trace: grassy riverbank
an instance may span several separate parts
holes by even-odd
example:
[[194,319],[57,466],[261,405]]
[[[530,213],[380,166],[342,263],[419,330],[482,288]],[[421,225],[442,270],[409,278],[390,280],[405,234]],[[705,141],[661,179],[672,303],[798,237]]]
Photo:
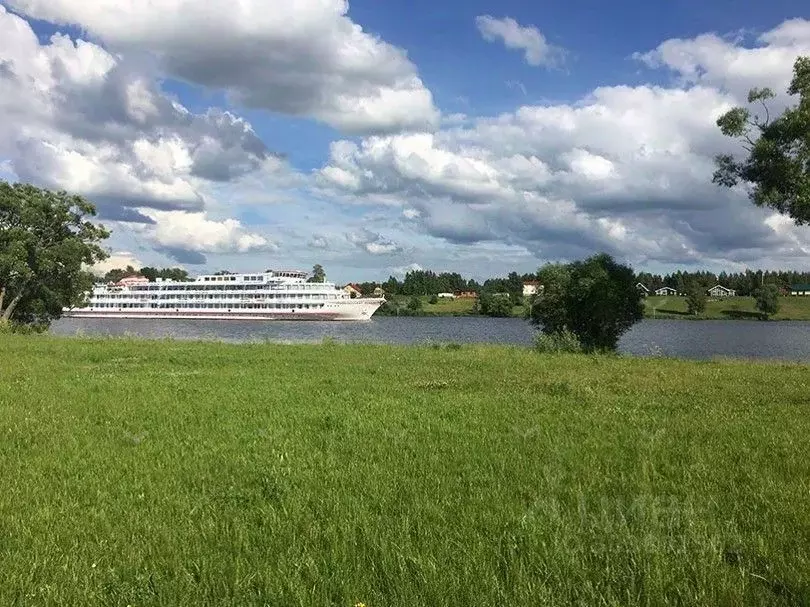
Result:
[[[736,297],[725,299],[709,299],[705,312],[697,316],[688,314],[685,297],[668,297],[650,296],[645,299],[645,317],[652,319],[686,319],[695,320],[720,319],[724,320],[751,319],[755,320],[760,318],[760,313],[756,310],[754,297]],[[472,314],[475,300],[471,299],[440,300],[434,304],[429,304],[429,297],[422,297],[422,309],[416,315],[433,316],[459,316]],[[775,320],[810,320],[810,297],[780,297],[780,312],[771,318]],[[512,316],[524,317],[524,306],[514,306]],[[406,307],[409,298],[399,298],[399,303],[402,308]]]
[[810,511],[808,507],[810,426],[807,366],[539,355],[523,349],[495,347],[284,346],[0,336],[0,605],[331,605],[404,606],[588,604],[623,605],[791,605],[810,600]]
[[[689,315],[685,297],[673,297],[651,296],[645,299],[645,314],[647,318],[690,319],[702,320],[709,319],[760,319],[760,313],[756,309],[754,297],[735,297],[723,299],[711,299],[707,301],[706,311],[698,315]],[[770,318],[774,320],[810,320],[810,297],[779,297],[780,311]]]
[[[421,309],[417,311],[406,310],[411,297],[393,296],[388,299],[398,305],[405,315],[424,316],[466,316],[474,314],[476,299],[472,298],[440,299],[434,303],[430,303],[430,297],[426,296],[420,296],[421,305]],[[512,316],[519,317],[524,317],[524,306],[514,306]]]

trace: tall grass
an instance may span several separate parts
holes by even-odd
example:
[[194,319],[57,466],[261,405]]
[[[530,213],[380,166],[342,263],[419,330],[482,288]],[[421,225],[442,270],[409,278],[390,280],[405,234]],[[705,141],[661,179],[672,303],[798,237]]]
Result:
[[799,604],[810,600],[810,459],[808,368],[798,365],[625,359],[618,357],[550,355],[503,347],[288,346],[0,336],[0,605],[355,605],[379,606],[522,605],[692,605]]

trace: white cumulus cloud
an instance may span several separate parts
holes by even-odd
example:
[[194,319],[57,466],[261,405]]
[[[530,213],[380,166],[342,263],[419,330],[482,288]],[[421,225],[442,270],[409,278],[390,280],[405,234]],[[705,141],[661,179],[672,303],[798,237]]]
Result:
[[29,16],[55,23],[77,25],[118,50],[155,54],[168,75],[215,89],[226,89],[243,104],[292,115],[313,117],[350,132],[387,131],[435,126],[440,119],[430,94],[404,51],[366,32],[347,16],[347,0],[301,0],[268,4],[265,0],[207,0],[153,0],[149,2],[125,0],[6,0],[8,5]]
[[476,25],[483,38],[489,42],[500,41],[509,49],[523,51],[526,63],[532,66],[540,66],[555,67],[563,63],[566,53],[564,49],[549,43],[539,29],[533,26],[521,26],[517,21],[510,17],[498,19],[488,15],[476,16]]
[[165,252],[179,261],[187,263],[205,263],[207,253],[226,254],[276,250],[278,246],[263,236],[252,232],[235,219],[216,220],[209,218],[205,212],[163,211],[142,209],[143,213],[155,221],[154,225],[143,225],[135,228],[143,235],[152,242],[156,248]]
[[135,254],[127,251],[115,251],[110,253],[108,258],[92,265],[89,269],[95,276],[102,276],[112,269],[125,268],[129,265],[135,269],[140,269],[144,265]]
[[135,219],[140,217],[134,209],[142,206],[164,209],[201,210],[204,204],[201,190],[206,182],[229,181],[262,168],[272,156],[247,122],[228,112],[213,108],[199,115],[191,112],[159,90],[152,77],[95,44],[58,34],[41,44],[28,22],[0,7],[0,111],[5,118],[0,123],[0,156],[6,157],[18,178],[54,188],[62,188],[87,196],[99,206],[103,218]]
[[348,233],[347,238],[349,242],[361,250],[372,255],[390,255],[400,253],[403,249],[395,242],[379,234],[363,228],[362,230]]
[[637,263],[681,264],[721,260],[725,263],[799,263],[803,257],[801,237],[768,219],[768,213],[751,205],[743,191],[723,189],[711,183],[714,154],[737,149],[734,142],[722,136],[714,121],[731,107],[744,102],[748,88],[768,84],[781,95],[774,103],[784,105],[793,59],[810,48],[810,21],[792,20],[764,34],[751,46],[711,36],[665,42],[655,50],[636,56],[649,64],[676,70],[680,78],[670,86],[605,86],[572,104],[526,105],[495,117],[483,117],[429,134],[400,134],[333,143],[329,164],[318,174],[322,186],[364,202],[398,199],[409,224],[458,246],[473,243],[498,242],[521,246],[538,257],[569,258],[606,250]]
[[760,35],[754,42],[756,46],[746,47],[733,40],[721,37],[714,33],[703,34],[691,39],[668,39],[651,51],[635,53],[634,58],[653,68],[665,67],[677,74],[681,82],[686,85],[699,84],[726,89],[739,98],[744,98],[750,88],[768,86],[779,92],[784,91],[785,85],[790,79],[794,62],[797,56],[810,54],[810,21],[803,19],[791,19]]

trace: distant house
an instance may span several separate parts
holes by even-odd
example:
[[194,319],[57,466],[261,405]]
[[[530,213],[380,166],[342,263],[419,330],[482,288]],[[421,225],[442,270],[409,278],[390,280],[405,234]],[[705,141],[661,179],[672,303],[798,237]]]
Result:
[[472,299],[477,298],[477,293],[474,291],[460,291],[455,293],[456,298],[467,299]]
[[789,292],[791,296],[810,296],[810,284],[796,284],[791,286]]
[[650,291],[643,283],[639,282],[635,284],[635,288],[641,292],[643,296],[645,296],[649,295]]
[[736,291],[718,284],[707,290],[710,297],[732,297],[736,296]]
[[443,293],[438,293],[437,297],[441,299],[455,299],[456,295],[452,293],[446,292],[441,292]]
[[655,290],[655,295],[662,296],[670,296],[670,295],[674,296],[678,295],[677,289],[667,286],[665,286]]
[[376,297],[383,297],[385,296],[385,292],[383,288],[379,286],[378,286],[374,288],[373,292],[373,296]]
[[343,287],[343,291],[349,294],[351,298],[361,297],[362,295],[361,291],[358,285],[350,283]]
[[542,285],[537,281],[524,281],[523,284],[523,288],[522,293],[524,297],[528,297],[536,294],[542,289]]

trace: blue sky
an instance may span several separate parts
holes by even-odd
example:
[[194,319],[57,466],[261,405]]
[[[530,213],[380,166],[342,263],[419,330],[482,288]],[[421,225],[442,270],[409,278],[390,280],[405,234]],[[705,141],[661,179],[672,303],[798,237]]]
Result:
[[[78,191],[98,204],[101,219],[113,229],[111,262],[187,266],[193,273],[222,268],[307,267],[321,262],[335,281],[379,279],[417,267],[458,271],[478,277],[533,270],[546,261],[576,258],[605,249],[640,269],[780,267],[805,267],[810,245],[808,231],[750,204],[743,189],[723,192],[710,183],[713,154],[740,150],[718,134],[713,121],[754,86],[767,85],[784,92],[795,56],[810,53],[810,10],[801,1],[777,0],[766,3],[720,1],[531,3],[506,0],[501,2],[351,1],[346,12],[341,0],[308,0],[269,11],[262,0],[245,0],[240,14],[229,1],[160,0],[148,6],[105,0],[0,0],[0,60],[10,74],[0,81],[6,124],[0,128],[0,170],[5,176]],[[51,42],[57,31],[67,39]]]
[[[623,1],[606,4],[597,0],[540,4],[515,0],[494,3],[483,1],[437,3],[432,0],[394,0],[382,3],[375,0],[353,0],[348,14],[368,31],[407,51],[444,113],[462,112],[474,116],[494,115],[527,103],[575,102],[597,86],[621,84],[667,83],[671,75],[642,67],[630,57],[635,52],[651,49],[664,40],[678,37],[689,38],[709,31],[731,36],[748,32],[748,37],[771,28],[787,18],[810,14],[798,0],[777,0],[771,3],[719,1],[708,3],[694,0],[659,3]],[[306,170],[317,169],[327,160],[329,142],[340,136],[334,129],[310,120],[269,115],[266,111],[240,108],[240,113],[249,118],[259,134],[277,143],[298,167]],[[510,16],[520,23],[534,24],[547,34],[549,41],[570,50],[570,64],[555,70],[539,70],[520,61],[515,51],[484,41],[474,25],[476,15]],[[169,80],[165,89],[177,93],[188,106],[201,109],[217,101],[200,89]]]

